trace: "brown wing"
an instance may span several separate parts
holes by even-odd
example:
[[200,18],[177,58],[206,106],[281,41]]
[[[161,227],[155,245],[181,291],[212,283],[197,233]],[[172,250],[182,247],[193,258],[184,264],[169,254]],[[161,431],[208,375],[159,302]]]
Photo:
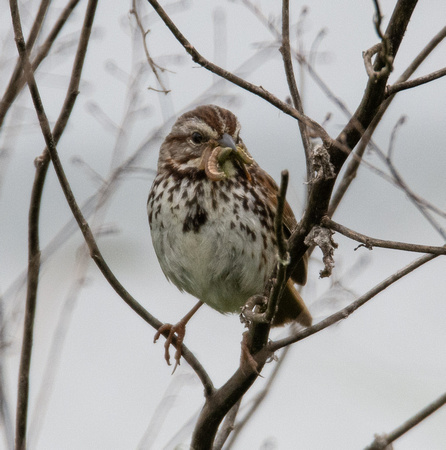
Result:
[[[312,317],[301,296],[294,286],[294,282],[304,285],[307,278],[308,257],[306,253],[293,272],[285,287],[284,291],[278,305],[278,308],[272,324],[274,326],[281,326],[287,323],[295,321],[306,327],[311,326],[312,322]],[[277,198],[278,186],[270,176],[256,165],[251,167],[253,178],[267,188],[268,200],[274,211],[277,207]],[[285,204],[283,222],[285,235],[288,238],[297,225],[297,222],[291,208],[287,201]]]
[[[268,197],[275,211],[277,207],[277,198],[278,186],[270,175],[258,166],[256,166],[256,172],[255,176],[257,179],[261,178],[261,182],[267,187]],[[307,280],[308,256],[306,253],[291,274],[291,279],[295,282],[301,285],[305,284]],[[288,239],[291,235],[292,231],[296,228],[297,222],[293,212],[287,201],[284,208],[283,222],[285,237]]]

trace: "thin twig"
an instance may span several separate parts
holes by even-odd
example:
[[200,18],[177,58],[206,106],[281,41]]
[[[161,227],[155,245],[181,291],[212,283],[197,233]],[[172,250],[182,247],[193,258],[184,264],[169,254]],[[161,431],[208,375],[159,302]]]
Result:
[[321,221],[323,226],[340,233],[345,236],[351,239],[362,243],[366,248],[371,249],[374,247],[386,248],[390,249],[399,250],[436,255],[446,255],[446,246],[441,247],[415,244],[384,240],[370,237],[352,230],[340,224],[335,222],[326,216]]
[[446,392],[436,400],[418,412],[404,423],[388,434],[376,436],[374,442],[364,450],[385,450],[387,446],[424,420],[430,415],[446,404]]
[[389,142],[387,156],[388,154],[387,159],[392,162],[393,157],[393,153],[395,145],[396,138],[399,130],[405,124],[407,120],[407,116],[403,115],[397,120],[391,132]]
[[378,284],[351,304],[316,324],[297,333],[291,335],[286,338],[272,342],[268,345],[268,349],[270,352],[274,352],[281,348],[304,339],[346,318],[378,294],[394,283],[424,264],[436,258],[438,255],[427,254],[417,259],[402,269],[396,272]]
[[384,70],[385,69],[388,74],[393,70],[393,65],[392,67],[393,58],[390,54],[389,44],[390,45],[389,39],[386,34],[383,33],[381,29],[382,20],[382,16],[380,6],[378,0],[373,0],[375,8],[375,15],[374,19],[375,29],[378,35],[381,40],[382,45],[382,49],[381,53],[386,62]]
[[274,224],[277,243],[278,255],[277,272],[275,281],[269,297],[267,310],[265,316],[268,322],[272,321],[274,316],[276,313],[277,306],[286,282],[286,270],[290,260],[287,244],[283,234],[283,216],[286,199],[286,193],[288,185],[289,175],[288,170],[281,171],[281,182],[279,191],[277,195],[277,206]]
[[446,76],[446,67],[441,69],[440,69],[429,74],[415,79],[397,83],[394,84],[386,87],[386,96],[389,97],[400,91],[412,88],[428,83],[432,81],[440,78]]

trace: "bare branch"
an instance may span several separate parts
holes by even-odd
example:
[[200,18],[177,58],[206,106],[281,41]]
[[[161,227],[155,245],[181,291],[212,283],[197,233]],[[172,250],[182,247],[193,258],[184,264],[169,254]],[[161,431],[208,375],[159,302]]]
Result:
[[[379,53],[384,53],[384,47],[383,42],[376,44],[369,49],[363,52],[364,64],[368,75],[370,80],[374,82],[381,78],[385,78],[387,79],[390,74],[391,70],[391,66],[387,63],[382,67],[378,70],[376,70],[372,61],[373,56]],[[390,57],[385,60],[388,61]]]
[[326,179],[312,181],[312,185],[310,190],[306,209],[301,221],[289,240],[289,246],[292,259],[288,269],[288,275],[290,275],[308,248],[304,242],[306,236],[314,226],[319,224],[322,219],[328,212],[330,201],[336,178],[351,151],[359,141],[377,113],[378,113],[384,99],[385,88],[388,77],[380,71],[386,65],[388,60],[395,57],[416,4],[418,0],[399,0],[394,10],[385,34],[389,42],[389,53],[385,55],[378,53],[373,66],[374,72],[381,74],[378,78],[369,78],[363,97],[354,114],[334,142],[325,142],[324,145],[330,157],[330,163],[333,167],[334,176]]
[[393,442],[412,428],[417,425],[433,413],[446,404],[446,392],[436,400],[424,408],[400,426],[388,434],[382,435],[377,435],[373,443],[364,450],[384,450]]
[[378,35],[381,40],[382,46],[382,56],[386,63],[384,68],[380,71],[386,70],[388,76],[393,69],[393,57],[390,55],[389,50],[390,43],[388,37],[382,32],[381,28],[382,20],[382,16],[380,6],[378,0],[373,0],[374,5],[376,10],[374,18],[375,29]]
[[386,248],[390,249],[399,250],[422,253],[426,253],[434,255],[446,255],[446,246],[440,247],[436,246],[420,245],[395,241],[391,241],[368,237],[367,235],[361,234],[335,222],[326,216],[322,220],[322,224],[326,227],[338,232],[347,237],[363,244],[363,246],[370,250],[374,247]]
[[441,69],[440,69],[429,74],[415,79],[403,82],[396,83],[386,87],[386,96],[389,97],[401,91],[419,86],[440,78],[446,75],[446,67]]
[[[6,114],[19,92],[24,87],[23,69],[22,60],[18,58],[14,69],[5,92],[0,103],[0,128],[1,128]],[[30,31],[27,43],[28,52],[32,52],[31,51],[39,34],[47,11],[50,3],[50,0],[42,0]]]

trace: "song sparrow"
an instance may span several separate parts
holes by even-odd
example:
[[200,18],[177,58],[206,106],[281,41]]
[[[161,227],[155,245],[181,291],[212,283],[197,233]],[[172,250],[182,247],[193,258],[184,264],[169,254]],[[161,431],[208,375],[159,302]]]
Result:
[[[168,349],[175,332],[182,343],[186,323],[203,302],[222,313],[240,312],[241,308],[252,295],[261,294],[277,262],[276,241],[274,227],[277,187],[276,183],[253,159],[240,137],[240,124],[233,113],[216,105],[197,106],[197,108],[180,116],[161,146],[156,177],[153,183],[148,199],[148,214],[154,248],[164,274],[182,291],[186,291],[200,300],[190,313],[175,326],[167,324],[158,331],[155,340],[166,330],[171,331],[166,345],[166,359],[169,363]],[[297,321],[306,326],[311,325],[311,316],[291,280],[301,284],[306,283],[307,261],[303,259],[288,282],[273,322],[273,326],[279,326],[291,321]],[[296,220],[288,203],[285,207],[284,222],[285,233],[289,234],[296,225]],[[181,344],[175,357],[178,365],[181,352]]]

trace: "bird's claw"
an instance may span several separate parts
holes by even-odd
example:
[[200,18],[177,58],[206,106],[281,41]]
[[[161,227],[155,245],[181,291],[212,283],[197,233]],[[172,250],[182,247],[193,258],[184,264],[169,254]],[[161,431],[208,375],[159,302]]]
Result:
[[[180,359],[182,355],[182,345],[185,335],[185,324],[180,321],[175,325],[167,323],[162,325],[157,331],[154,337],[154,342],[155,344],[161,335],[166,335],[166,341],[164,345],[165,351],[164,356],[166,361],[168,365],[171,365],[170,360],[170,354],[169,349],[170,345],[174,345],[176,347],[176,351],[174,357],[175,361],[175,365],[172,373],[174,373],[176,369],[180,364]],[[173,342],[175,337],[176,333],[176,343]]]

